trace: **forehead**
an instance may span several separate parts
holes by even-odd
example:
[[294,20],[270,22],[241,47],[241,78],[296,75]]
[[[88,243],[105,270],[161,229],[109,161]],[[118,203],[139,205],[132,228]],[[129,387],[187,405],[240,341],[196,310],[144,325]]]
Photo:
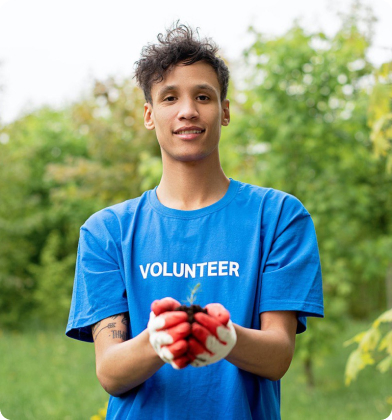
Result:
[[158,83],[153,83],[151,90],[151,94],[153,97],[159,95],[162,91],[166,91],[169,86],[179,89],[183,89],[196,88],[202,86],[209,86],[215,90],[218,96],[220,93],[220,87],[217,75],[212,66],[202,61],[189,65],[177,64],[167,71],[162,81]]

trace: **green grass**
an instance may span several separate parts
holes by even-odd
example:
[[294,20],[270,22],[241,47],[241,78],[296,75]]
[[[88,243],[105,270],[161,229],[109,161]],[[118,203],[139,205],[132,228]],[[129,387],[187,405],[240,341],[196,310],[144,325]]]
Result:
[[82,343],[66,337],[63,328],[50,331],[32,331],[21,333],[2,333],[0,337],[0,410],[4,417],[11,420],[58,420],[85,420],[97,413],[99,408],[103,407],[108,399],[108,395],[99,384],[95,374],[95,361],[94,344]]
[[[108,399],[108,395],[102,388],[95,375],[95,357],[93,344],[82,343],[65,337],[63,328],[48,330],[40,330],[36,329],[22,333],[0,332],[0,410],[4,417],[11,420],[88,420],[103,407]],[[306,386],[302,367],[295,357],[289,370],[282,380],[282,420],[301,420],[305,419],[330,420],[377,420],[386,419],[392,410],[392,406],[385,400],[392,395],[392,373],[380,374],[372,367],[367,367],[349,387],[344,386],[344,369],[347,358],[354,346],[346,348],[341,344],[356,333],[369,327],[370,323],[356,323],[351,324],[349,330],[336,337],[334,354],[325,359],[324,364],[315,366],[316,389],[310,391]]]
[[316,385],[313,391],[307,387],[304,373],[301,363],[294,358],[288,371],[281,381],[281,412],[283,420],[302,420],[306,418],[321,420],[379,420],[386,419],[392,411],[392,405],[387,403],[387,398],[392,396],[392,371],[383,374],[379,373],[373,366],[367,366],[347,388],[344,383],[344,375],[345,367],[349,354],[355,349],[356,345],[343,347],[343,342],[351,338],[357,333],[367,329],[371,326],[371,322],[353,322],[348,329],[336,337],[333,353],[323,361],[323,364],[314,366]]

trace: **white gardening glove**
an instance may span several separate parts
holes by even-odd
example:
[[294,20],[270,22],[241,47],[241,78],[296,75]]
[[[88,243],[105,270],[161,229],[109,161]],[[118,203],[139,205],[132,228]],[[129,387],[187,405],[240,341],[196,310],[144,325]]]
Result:
[[236,343],[237,338],[235,330],[231,320],[229,312],[220,303],[213,303],[206,306],[207,314],[200,312],[193,315],[196,322],[192,323],[192,334],[189,340],[188,356],[191,360],[191,365],[195,367],[202,367],[216,362],[224,358],[229,354]]
[[181,369],[187,366],[190,362],[186,354],[188,350],[188,341],[184,339],[191,333],[191,326],[188,320],[188,315],[182,311],[174,311],[174,309],[180,306],[179,302],[172,298],[167,297],[163,299],[154,301],[151,306],[150,320],[147,327],[150,334],[150,342],[155,351],[164,362],[169,364],[176,369]]

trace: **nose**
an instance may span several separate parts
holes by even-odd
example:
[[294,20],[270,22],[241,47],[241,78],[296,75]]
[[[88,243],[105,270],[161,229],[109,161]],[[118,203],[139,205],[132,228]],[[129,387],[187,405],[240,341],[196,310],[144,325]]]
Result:
[[197,105],[194,100],[190,99],[183,99],[185,100],[181,101],[178,117],[180,119],[193,119],[198,117],[199,115],[197,107]]

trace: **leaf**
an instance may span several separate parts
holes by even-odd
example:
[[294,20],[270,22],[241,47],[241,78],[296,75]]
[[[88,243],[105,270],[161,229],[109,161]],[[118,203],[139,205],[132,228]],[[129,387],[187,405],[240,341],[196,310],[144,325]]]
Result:
[[381,322],[392,322],[392,309],[388,310],[379,316],[374,323],[374,324],[377,323],[377,327]]
[[380,343],[378,349],[380,351],[387,349],[387,351],[391,356],[392,354],[392,331],[389,331],[383,338]]
[[345,385],[348,386],[351,382],[352,380],[356,379],[357,375],[360,370],[361,362],[360,353],[359,349],[357,349],[351,353],[348,360],[346,367],[345,374]]
[[359,333],[352,338],[348,340],[343,343],[343,346],[346,347],[351,344],[355,343],[359,343],[362,339],[363,337],[366,333],[366,331],[364,331]]
[[391,367],[392,369],[392,355],[389,355],[380,362],[378,363],[377,368],[381,373],[386,373]]
[[197,292],[201,285],[201,283],[197,283],[193,289],[192,288],[191,295],[187,300],[190,304],[191,305],[195,302],[196,298],[195,296]]
[[369,352],[362,352],[361,355],[361,360],[362,362],[360,370],[366,367],[367,365],[371,365],[375,363],[375,361]]
[[375,362],[370,353],[366,352],[362,352],[360,348],[358,348],[350,354],[346,367],[345,374],[345,385],[348,386],[352,380],[355,380],[359,372],[364,369],[367,365],[371,365],[375,363]]
[[360,343],[359,342],[359,346],[363,352],[367,352],[371,351],[375,349],[379,340],[380,340],[381,334],[379,330],[377,329],[372,328],[365,332],[365,333]]

